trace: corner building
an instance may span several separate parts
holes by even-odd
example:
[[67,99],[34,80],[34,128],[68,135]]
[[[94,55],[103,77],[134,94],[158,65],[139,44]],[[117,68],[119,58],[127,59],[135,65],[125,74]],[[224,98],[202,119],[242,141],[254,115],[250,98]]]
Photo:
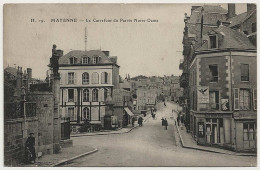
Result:
[[91,124],[101,124],[102,121],[105,115],[106,100],[110,95],[112,98],[112,92],[114,88],[119,88],[119,65],[117,65],[117,57],[113,57],[109,56],[109,51],[92,50],[90,51],[72,51],[67,54],[63,56],[59,59],[59,70],[61,78],[60,85],[60,107],[61,113],[63,117],[70,117],[71,122],[81,123],[85,120],[89,120]]
[[256,105],[257,101],[256,96],[257,81],[256,80],[256,47],[250,41],[247,36],[228,27],[221,25],[215,30],[203,35],[203,43],[201,47],[195,50],[190,66],[190,75],[189,79],[191,108],[190,111],[190,129],[193,136],[199,144],[210,145],[216,145],[226,147],[237,151],[256,150],[256,115],[257,117]]

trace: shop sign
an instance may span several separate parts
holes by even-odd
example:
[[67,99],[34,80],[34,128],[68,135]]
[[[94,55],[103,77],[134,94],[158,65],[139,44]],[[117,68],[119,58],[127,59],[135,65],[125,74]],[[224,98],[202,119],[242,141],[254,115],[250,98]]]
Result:
[[198,86],[197,89],[198,99],[198,103],[209,103],[209,87],[207,86]]

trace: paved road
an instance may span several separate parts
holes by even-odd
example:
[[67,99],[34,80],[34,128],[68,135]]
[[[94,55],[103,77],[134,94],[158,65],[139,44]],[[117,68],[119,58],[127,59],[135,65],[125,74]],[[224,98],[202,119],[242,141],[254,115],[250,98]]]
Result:
[[[172,109],[176,109],[176,104],[167,103],[166,107],[160,105],[159,109],[157,112],[157,120],[149,119],[145,122],[143,127],[139,127],[126,134],[119,134],[100,136],[86,136],[75,138],[73,140],[74,145],[89,145],[96,146],[99,150],[99,151],[91,155],[75,160],[64,166],[256,166],[256,157],[246,157],[227,155],[206,152],[182,148],[180,145],[178,136],[172,119]],[[161,125],[161,117],[166,117],[169,123],[169,127],[166,131]]]

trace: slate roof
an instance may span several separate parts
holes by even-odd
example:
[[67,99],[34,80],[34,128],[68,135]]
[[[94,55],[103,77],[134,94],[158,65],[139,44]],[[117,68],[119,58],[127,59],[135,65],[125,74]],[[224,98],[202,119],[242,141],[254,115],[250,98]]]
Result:
[[210,13],[214,13],[227,14],[228,12],[229,11],[223,8],[219,5],[204,5],[199,7],[193,10],[196,11],[201,11],[203,7],[204,12]]
[[[220,27],[215,30],[211,32],[211,34],[214,33],[218,34],[219,39],[218,44],[218,49],[255,49],[257,48],[253,45],[245,34],[241,33],[230,28],[222,25]],[[195,51],[209,50],[208,49],[208,41],[205,41],[200,48]]]
[[233,27],[240,24],[244,22],[244,21],[247,17],[247,12],[243,12],[245,13],[242,13],[234,17],[228,19],[227,21],[231,23],[230,24],[229,27]]
[[17,71],[19,70],[13,67],[8,67],[3,70],[15,76],[17,76]]
[[103,51],[99,50],[82,51],[78,50],[73,50],[68,53],[60,58],[59,60],[59,64],[69,64],[69,58],[74,57],[78,58],[77,59],[77,63],[74,64],[81,64],[82,58],[85,57],[90,57],[90,63],[88,64],[93,64],[93,58],[94,56],[98,56],[100,57],[100,61],[97,63],[106,64],[115,64]]

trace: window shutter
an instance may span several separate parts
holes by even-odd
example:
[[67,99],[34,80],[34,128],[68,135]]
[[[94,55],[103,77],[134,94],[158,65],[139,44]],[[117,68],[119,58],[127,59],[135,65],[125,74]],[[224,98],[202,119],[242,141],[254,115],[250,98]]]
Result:
[[77,89],[74,89],[74,102],[77,102]]
[[105,72],[102,72],[101,75],[101,84],[104,84],[105,82]]
[[109,81],[111,81],[111,73],[108,73],[107,82],[109,84],[113,84]]
[[234,89],[234,110],[239,110],[239,89],[235,88],[237,89]]
[[104,90],[102,89],[98,89],[98,100],[99,102],[103,101],[102,98],[102,97],[104,94]]
[[92,100],[92,90],[94,89],[89,89],[89,102],[93,101]]
[[253,89],[253,102],[254,110],[257,110],[257,89]]
[[63,76],[61,72],[60,74],[60,83],[62,86],[63,82]]
[[68,73],[65,73],[65,81],[66,83],[64,84],[68,84]]
[[77,84],[77,75],[75,71],[74,74],[74,84]]
[[68,89],[64,89],[63,92],[64,93],[63,100],[64,102],[68,102]]

